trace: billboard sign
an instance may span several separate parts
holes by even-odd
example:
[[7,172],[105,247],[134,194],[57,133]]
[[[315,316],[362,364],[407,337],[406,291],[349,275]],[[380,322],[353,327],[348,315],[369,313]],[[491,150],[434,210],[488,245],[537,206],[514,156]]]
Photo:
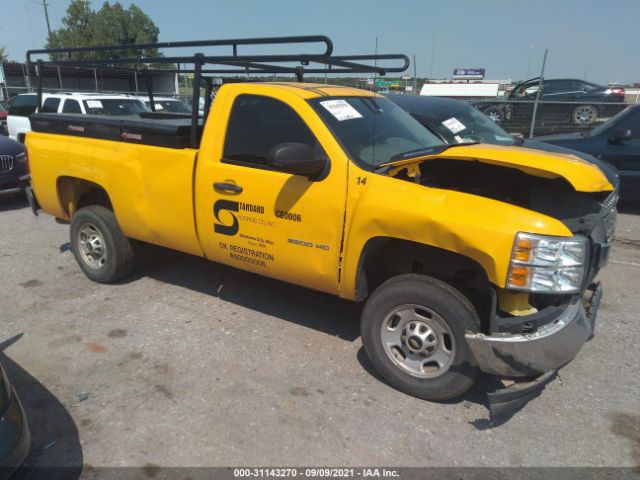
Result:
[[486,69],[484,68],[454,68],[452,79],[473,79],[480,80],[485,77]]

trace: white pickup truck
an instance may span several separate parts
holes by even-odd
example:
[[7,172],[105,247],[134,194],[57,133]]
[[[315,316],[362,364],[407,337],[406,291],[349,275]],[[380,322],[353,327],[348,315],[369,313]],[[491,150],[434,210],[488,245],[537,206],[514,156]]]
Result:
[[[137,115],[142,112],[150,111],[145,104],[136,97],[123,95],[77,93],[46,93],[42,95],[43,101],[41,113],[50,113],[94,114],[105,115]],[[7,128],[10,137],[24,144],[25,134],[31,130],[29,115],[36,112],[37,97],[35,93],[19,94],[11,100],[7,120]]]

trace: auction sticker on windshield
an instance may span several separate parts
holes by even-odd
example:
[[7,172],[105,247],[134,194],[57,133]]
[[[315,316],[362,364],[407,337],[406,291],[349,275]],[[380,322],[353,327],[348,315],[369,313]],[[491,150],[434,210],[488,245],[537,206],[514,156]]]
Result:
[[345,100],[328,100],[320,102],[321,105],[335,117],[338,121],[342,121],[351,119],[362,118],[362,115]]
[[454,134],[458,133],[466,128],[466,126],[457,119],[454,117],[452,117],[448,119],[443,121],[442,124],[447,128]]

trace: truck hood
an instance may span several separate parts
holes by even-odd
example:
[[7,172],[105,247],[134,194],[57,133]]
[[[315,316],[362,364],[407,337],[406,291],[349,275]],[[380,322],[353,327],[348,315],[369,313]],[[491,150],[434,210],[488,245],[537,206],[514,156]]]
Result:
[[381,167],[389,167],[389,176],[395,176],[399,171],[426,161],[441,159],[475,162],[517,169],[527,174],[548,179],[563,178],[570,183],[576,191],[590,193],[612,191],[614,187],[603,173],[596,165],[573,154],[561,153],[549,153],[538,150],[520,147],[509,147],[483,144],[454,146],[438,153],[401,160],[381,165]]
[[[552,153],[557,153],[574,155],[597,166],[604,174],[609,182],[614,188],[618,186],[619,182],[619,176],[614,166],[589,154],[553,143],[545,143],[536,139],[534,140],[525,139],[520,146]],[[578,138],[585,138],[581,136]]]

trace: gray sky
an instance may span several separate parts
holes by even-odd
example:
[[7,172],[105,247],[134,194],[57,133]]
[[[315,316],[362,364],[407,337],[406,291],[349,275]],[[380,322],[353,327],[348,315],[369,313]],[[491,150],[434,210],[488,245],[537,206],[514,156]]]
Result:
[[[454,67],[485,67],[489,79],[521,79],[538,75],[545,47],[550,49],[546,77],[569,77],[584,78],[599,83],[640,81],[640,27],[640,0],[394,0],[329,0],[315,1],[293,0],[135,0],[136,4],[144,10],[160,28],[160,37],[162,41],[289,35],[326,34],[334,40],[336,54],[373,53],[377,36],[380,53],[403,53],[416,56],[419,76],[449,77]],[[23,60],[26,49],[43,47],[46,36],[46,27],[41,0],[1,0],[3,20],[0,24],[0,45],[5,45],[12,59]],[[70,0],[48,0],[52,29],[58,28]],[[92,1],[97,9],[102,1]],[[125,7],[133,2],[124,0]]]

